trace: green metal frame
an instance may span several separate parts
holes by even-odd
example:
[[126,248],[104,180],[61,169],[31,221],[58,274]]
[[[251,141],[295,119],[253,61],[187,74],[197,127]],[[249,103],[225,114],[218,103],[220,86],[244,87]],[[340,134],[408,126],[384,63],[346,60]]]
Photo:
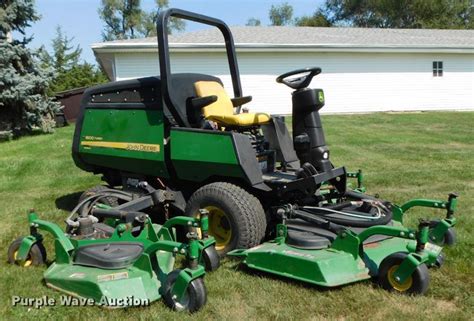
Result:
[[[151,294],[153,285],[160,285],[165,281],[174,263],[174,258],[178,255],[187,257],[189,266],[181,271],[171,291],[173,296],[179,301],[185,293],[190,282],[204,275],[205,270],[202,264],[202,256],[203,250],[215,244],[215,240],[207,234],[209,224],[207,215],[203,215],[199,218],[179,216],[169,219],[161,226],[154,224],[148,218],[144,228],[138,236],[132,235],[131,226],[123,223],[117,225],[112,236],[105,239],[86,239],[78,240],[68,238],[58,225],[38,218],[38,214],[31,210],[28,215],[28,221],[30,225],[30,235],[24,238],[18,250],[17,259],[21,264],[26,260],[33,244],[43,241],[43,236],[37,231],[42,230],[51,234],[54,239],[56,261],[45,271],[45,278],[48,285],[54,288],[73,295],[90,297],[99,300],[100,286],[89,280],[83,280],[83,288],[90,288],[90,290],[83,290],[85,294],[72,293],[71,286],[68,284],[69,280],[63,279],[65,272],[76,271],[76,274],[90,274],[98,279],[105,271],[97,268],[74,265],[73,258],[75,250],[83,246],[94,244],[120,242],[139,242],[144,245],[144,253],[128,269],[112,270],[106,270],[109,276],[111,271],[119,273],[127,273],[128,280],[137,279],[143,280],[144,291],[150,295],[142,295],[152,301],[161,298],[158,292]],[[200,228],[206,237],[198,241],[197,236],[190,235],[188,244],[175,241],[173,227],[182,226]],[[108,289],[117,292],[115,296],[126,296],[130,289],[120,285]]]
[[[423,207],[439,209],[443,209],[447,211],[446,218],[432,221],[429,231],[429,238],[431,242],[439,245],[443,245],[445,235],[448,230],[456,225],[456,218],[453,216],[457,206],[457,199],[458,195],[455,193],[449,193],[447,201],[427,199],[413,199],[408,201],[401,206],[393,205],[393,219],[403,225],[403,217],[407,211],[414,207]],[[356,192],[365,193],[367,188],[363,185],[364,181],[362,170],[359,170],[355,172],[347,172],[346,176],[349,178],[353,178],[357,180],[357,187],[353,189]],[[348,188],[352,188],[352,184],[348,183]]]
[[[346,175],[347,178],[355,178],[357,182],[357,187],[353,189],[353,190],[357,192],[364,193],[366,192],[366,189],[364,185],[363,186],[364,181],[364,177],[361,169],[357,170],[359,171],[353,172],[347,172]],[[348,183],[348,187],[351,188],[352,188],[352,184],[350,183]]]
[[413,199],[400,206],[394,205],[392,210],[393,212],[393,219],[403,225],[403,220],[407,211],[414,207],[423,207],[439,209],[443,209],[447,211],[446,218],[432,221],[429,230],[429,238],[430,242],[440,245],[443,245],[445,235],[448,230],[449,229],[455,226],[457,221],[454,215],[457,205],[457,195],[453,193],[450,193],[447,201],[424,199]]

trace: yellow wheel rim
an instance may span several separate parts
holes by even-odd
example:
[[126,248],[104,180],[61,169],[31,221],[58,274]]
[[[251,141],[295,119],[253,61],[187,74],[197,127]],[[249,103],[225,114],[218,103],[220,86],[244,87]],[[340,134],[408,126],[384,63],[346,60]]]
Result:
[[27,259],[28,260],[26,260],[22,263],[19,261],[17,259],[18,250],[16,251],[15,251],[13,255],[14,257],[15,262],[17,262],[17,264],[23,267],[28,267],[32,265],[32,261],[29,255]]
[[406,278],[404,282],[401,283],[396,280],[394,275],[396,270],[398,269],[399,265],[394,265],[388,270],[388,274],[387,277],[390,284],[393,288],[394,289],[400,292],[404,292],[408,290],[412,287],[413,284],[413,280],[411,275],[407,278]]
[[[215,238],[216,243],[215,248],[219,251],[223,250],[230,242],[232,237],[232,231],[230,221],[225,213],[221,208],[214,206],[208,206],[204,207],[209,213],[209,226],[208,233]],[[198,234],[200,234],[200,230],[199,228]]]

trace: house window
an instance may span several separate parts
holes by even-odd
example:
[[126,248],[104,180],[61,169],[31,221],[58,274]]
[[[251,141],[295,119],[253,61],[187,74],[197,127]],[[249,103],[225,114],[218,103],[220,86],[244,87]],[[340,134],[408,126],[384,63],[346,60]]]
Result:
[[433,77],[442,77],[443,75],[443,62],[441,61],[433,61]]

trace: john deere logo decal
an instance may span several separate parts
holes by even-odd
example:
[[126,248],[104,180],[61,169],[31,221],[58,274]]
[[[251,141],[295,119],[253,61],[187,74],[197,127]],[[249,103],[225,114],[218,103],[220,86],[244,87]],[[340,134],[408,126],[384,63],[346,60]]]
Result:
[[323,103],[324,101],[324,93],[321,91],[319,91],[318,94],[318,99],[320,103]]
[[110,148],[126,150],[133,151],[147,152],[156,153],[160,152],[160,144],[150,144],[134,143],[118,142],[96,141],[81,141],[81,145],[85,147],[95,147]]

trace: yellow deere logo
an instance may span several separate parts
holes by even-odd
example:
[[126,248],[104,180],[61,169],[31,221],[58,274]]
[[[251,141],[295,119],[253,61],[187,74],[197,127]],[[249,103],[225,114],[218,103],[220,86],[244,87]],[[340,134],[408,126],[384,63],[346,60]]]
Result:
[[149,144],[135,143],[117,142],[95,141],[81,141],[81,145],[85,147],[97,147],[110,148],[127,150],[134,151],[149,152],[156,153],[160,152],[160,144]]

